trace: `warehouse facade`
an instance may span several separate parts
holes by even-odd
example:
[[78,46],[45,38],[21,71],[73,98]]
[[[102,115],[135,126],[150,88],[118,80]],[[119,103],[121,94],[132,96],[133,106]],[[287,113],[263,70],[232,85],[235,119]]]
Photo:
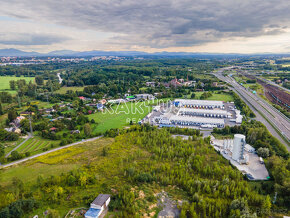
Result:
[[197,100],[179,99],[175,99],[173,103],[175,107],[195,108],[203,108],[210,109],[217,108],[224,109],[224,105],[223,101],[219,101],[203,100]]
[[189,117],[173,115],[174,116],[166,117],[162,117],[162,119],[160,119],[160,124],[166,125],[185,126],[198,126],[210,128],[218,127],[219,128],[223,128],[225,125],[224,119],[209,118],[201,117]]
[[227,118],[231,116],[232,115],[228,112],[224,110],[216,109],[204,109],[186,108],[180,108],[178,112],[178,115],[185,116],[198,116],[205,117],[222,118]]

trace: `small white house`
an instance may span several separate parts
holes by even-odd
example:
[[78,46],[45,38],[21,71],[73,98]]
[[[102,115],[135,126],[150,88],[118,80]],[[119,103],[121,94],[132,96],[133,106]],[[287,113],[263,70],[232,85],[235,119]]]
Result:
[[101,218],[105,216],[108,211],[108,206],[110,202],[110,195],[106,194],[101,194],[91,203],[90,208],[86,213],[85,216],[85,218]]

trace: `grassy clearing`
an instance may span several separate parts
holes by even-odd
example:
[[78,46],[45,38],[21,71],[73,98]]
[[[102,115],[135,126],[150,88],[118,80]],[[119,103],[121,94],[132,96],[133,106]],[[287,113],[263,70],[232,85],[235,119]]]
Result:
[[74,91],[83,91],[84,87],[61,87],[59,90],[55,91],[55,93],[64,94],[68,91],[71,91],[69,90]]
[[34,82],[34,77],[24,77],[8,76],[0,76],[0,92],[2,91],[6,91],[11,93],[13,94],[17,92],[15,90],[11,90],[10,87],[9,81],[10,82],[12,80],[16,80],[25,79],[27,83],[31,81]]
[[[213,92],[213,95],[210,97],[204,100],[215,100],[220,101],[229,102],[233,101],[233,97],[230,94],[222,93]],[[195,96],[194,100],[195,99],[200,99],[200,96],[205,92],[194,92]],[[187,97],[189,98],[192,96],[190,95]]]
[[151,112],[152,108],[151,103],[153,102],[147,101],[145,102],[136,102],[138,103],[131,102],[118,105],[112,106],[110,110],[107,110],[103,112],[99,112],[94,114],[88,115],[89,119],[94,119],[98,124],[93,130],[94,133],[104,132],[112,128],[120,128],[129,125],[131,120],[135,123],[136,123],[144,118],[147,114]]
[[7,186],[12,186],[12,178],[16,176],[27,183],[35,182],[38,175],[42,175],[46,178],[52,175],[59,175],[63,173],[67,172],[81,166],[87,163],[91,160],[97,160],[98,156],[101,152],[101,150],[104,146],[108,145],[113,142],[113,139],[103,138],[93,142],[85,143],[72,147],[60,150],[34,159],[21,164],[20,166],[14,166],[7,169],[1,171],[0,185]]
[[32,106],[33,104],[38,106],[39,109],[48,108],[50,108],[54,105],[56,104],[52,104],[48,102],[38,101],[33,101],[35,102],[31,102]]

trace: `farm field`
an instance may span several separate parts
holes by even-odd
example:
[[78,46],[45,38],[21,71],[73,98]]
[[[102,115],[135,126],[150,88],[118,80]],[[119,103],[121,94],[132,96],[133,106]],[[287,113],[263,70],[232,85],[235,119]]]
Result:
[[145,102],[136,102],[138,103],[131,102],[113,106],[111,110],[107,110],[103,112],[99,112],[94,114],[88,115],[89,119],[94,119],[98,124],[95,129],[94,127],[93,129],[93,133],[102,133],[112,128],[120,128],[129,125],[131,120],[135,123],[137,123],[144,118],[147,114],[151,112],[152,108],[151,103],[153,102],[147,101]]
[[9,81],[14,80],[16,80],[25,79],[27,83],[31,81],[34,82],[34,77],[24,77],[8,76],[0,76],[0,92],[2,91],[6,91],[11,93],[13,94],[17,92],[15,90],[11,90],[10,88]]
[[27,140],[24,144],[20,146],[17,150],[19,153],[24,154],[27,152],[28,152],[32,155],[42,152],[44,148],[45,148],[49,149],[51,144],[56,144],[56,141],[49,140],[43,139],[37,136],[34,136],[34,137]]

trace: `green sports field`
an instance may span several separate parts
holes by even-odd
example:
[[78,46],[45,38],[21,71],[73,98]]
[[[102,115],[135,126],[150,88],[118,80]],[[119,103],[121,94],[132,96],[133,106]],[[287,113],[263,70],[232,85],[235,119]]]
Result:
[[16,91],[15,90],[11,90],[10,87],[9,82],[12,80],[18,80],[25,79],[27,83],[31,81],[34,82],[34,77],[24,77],[8,76],[0,76],[0,92],[2,91],[6,91],[12,93],[16,93]]

